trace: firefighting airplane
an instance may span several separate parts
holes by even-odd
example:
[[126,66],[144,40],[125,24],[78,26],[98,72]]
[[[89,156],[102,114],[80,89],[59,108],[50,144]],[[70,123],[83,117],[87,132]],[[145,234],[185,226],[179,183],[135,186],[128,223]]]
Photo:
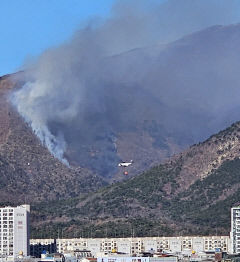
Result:
[[122,162],[117,165],[120,167],[127,167],[131,165],[132,165],[133,161],[132,159],[130,162]]

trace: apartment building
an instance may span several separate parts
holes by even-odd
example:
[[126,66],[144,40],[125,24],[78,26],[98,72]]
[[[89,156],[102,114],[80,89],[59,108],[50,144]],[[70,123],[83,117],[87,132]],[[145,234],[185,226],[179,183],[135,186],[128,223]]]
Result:
[[29,255],[29,223],[30,205],[22,205],[15,207],[6,207],[0,208],[0,254],[1,258],[12,257],[16,257],[20,254],[25,256]]
[[238,207],[232,207],[231,210],[231,230],[230,234],[231,242],[231,253],[236,254],[236,253],[240,253],[240,206],[236,206]]
[[[215,251],[216,249],[220,249],[228,253],[230,245],[230,240],[229,236],[203,236],[205,237],[197,236],[190,236],[184,237],[180,236],[178,237],[153,237],[131,238],[91,238],[57,239],[56,244],[57,252],[61,253],[75,251],[82,251],[86,250],[90,251],[93,256],[102,255],[106,255],[110,253],[115,251],[126,254],[131,255],[140,254],[144,252],[159,252],[163,251],[170,252],[189,252],[194,251],[198,252]],[[36,243],[36,241],[40,242],[42,240],[31,240],[31,243]]]
[[220,249],[224,252],[229,252],[231,248],[230,242],[230,238],[228,237],[217,236],[213,237],[209,236],[210,237],[204,237],[204,250],[207,251],[214,251]]
[[[62,253],[77,250],[83,250],[88,248],[87,245],[87,239],[81,238],[78,239],[76,238],[72,239],[58,239],[56,240],[56,244],[57,252]],[[31,242],[34,241],[36,240],[31,240]]]

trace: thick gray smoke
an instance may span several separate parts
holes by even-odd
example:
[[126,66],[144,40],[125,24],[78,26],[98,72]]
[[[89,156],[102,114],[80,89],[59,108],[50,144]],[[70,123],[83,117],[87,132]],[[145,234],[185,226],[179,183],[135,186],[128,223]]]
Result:
[[[213,131],[208,121],[222,122],[217,118],[217,114],[227,114],[228,110],[233,110],[239,99],[230,98],[229,92],[235,91],[239,95],[236,85],[238,79],[230,79],[234,83],[233,90],[227,90],[222,84],[222,79],[228,86],[230,81],[223,76],[217,78],[218,70],[229,73],[236,62],[230,53],[225,60],[218,61],[218,65],[213,61],[203,60],[202,52],[206,52],[202,45],[207,47],[212,31],[198,38],[187,38],[175,43],[170,43],[186,35],[213,25],[227,25],[240,21],[240,1],[228,0],[179,0],[157,1],[124,1],[120,0],[113,6],[111,18],[104,20],[97,20],[89,22],[88,26],[79,30],[69,42],[63,44],[57,48],[46,50],[34,64],[25,66],[27,82],[22,88],[14,93],[12,99],[19,112],[29,124],[40,139],[55,156],[67,164],[68,162],[64,155],[67,150],[72,162],[84,162],[84,157],[81,152],[89,152],[94,143],[93,155],[99,150],[104,151],[103,164],[116,161],[106,152],[115,150],[115,140],[119,133],[135,129],[142,122],[149,119],[159,121],[164,132],[169,129],[176,129],[176,133],[183,134],[187,128],[196,127],[196,122],[200,123],[196,130],[192,131],[190,142],[198,141]],[[199,64],[191,64],[185,65],[180,58],[191,60],[194,56],[199,57]],[[199,125],[205,124],[207,120],[206,127],[201,129]],[[224,37],[215,41],[225,41]],[[209,74],[209,81],[204,78]],[[185,140],[180,136],[178,140]],[[215,43],[213,38],[210,44]],[[103,170],[102,166],[98,168]]]

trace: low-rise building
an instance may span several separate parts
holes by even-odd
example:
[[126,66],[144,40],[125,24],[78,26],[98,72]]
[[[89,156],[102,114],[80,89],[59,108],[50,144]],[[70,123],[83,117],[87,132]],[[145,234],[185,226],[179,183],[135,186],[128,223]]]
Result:
[[[91,252],[92,256],[96,257],[100,255],[100,254],[105,255],[116,252],[122,253],[126,254],[130,256],[137,255],[147,252],[157,253],[158,252],[177,253],[182,252],[191,254],[192,251],[199,252],[212,252],[218,249],[224,252],[229,252],[230,244],[230,240],[229,236],[190,236],[184,237],[181,236],[177,237],[164,237],[120,238],[92,238],[56,239],[56,251],[60,253],[72,252],[77,251],[82,251],[86,250]],[[40,240],[36,240],[40,243],[45,243]]]
[[230,252],[230,238],[225,236],[208,236],[203,238],[204,240],[204,251],[208,252],[209,251],[216,251],[214,250],[219,249],[224,252]]
[[42,253],[46,252],[50,254],[58,252],[57,251],[56,240],[54,239],[31,239],[30,242],[30,255],[37,258],[40,258]]
[[97,258],[97,262],[177,262],[178,260],[178,258],[174,256],[164,257],[130,257],[124,256],[126,257],[119,256],[113,257],[115,256],[110,256],[108,257],[99,257]]

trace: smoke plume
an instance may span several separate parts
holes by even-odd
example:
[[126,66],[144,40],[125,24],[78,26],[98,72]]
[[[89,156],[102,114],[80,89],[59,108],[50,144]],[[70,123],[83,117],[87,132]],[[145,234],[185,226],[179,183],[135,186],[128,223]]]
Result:
[[[236,70],[239,63],[230,49],[225,58],[220,59],[211,46],[219,47],[219,41],[227,41],[227,39],[211,39],[212,35],[220,27],[205,32],[182,38],[184,36],[214,25],[227,25],[239,22],[240,1],[230,0],[185,0],[151,1],[124,1],[120,0],[113,6],[110,18],[90,20],[88,25],[81,29],[67,42],[58,47],[47,50],[33,63],[25,65],[26,84],[12,95],[12,100],[17,109],[39,138],[58,159],[67,164],[66,152],[72,162],[83,163],[89,150],[94,157],[99,151],[103,152],[99,166],[102,173],[107,164],[109,166],[119,160],[111,153],[117,151],[115,142],[119,133],[137,129],[140,124],[149,120],[160,122],[159,133],[169,135],[187,144],[198,141],[227,124],[228,113],[237,106],[239,92],[236,86],[239,82]],[[194,55],[198,58],[197,63],[193,60]],[[234,36],[238,40],[239,31]],[[238,96],[230,96],[231,91]],[[208,60],[214,57],[217,62]],[[223,72],[222,77],[217,74]],[[148,123],[146,129],[150,131]]]

